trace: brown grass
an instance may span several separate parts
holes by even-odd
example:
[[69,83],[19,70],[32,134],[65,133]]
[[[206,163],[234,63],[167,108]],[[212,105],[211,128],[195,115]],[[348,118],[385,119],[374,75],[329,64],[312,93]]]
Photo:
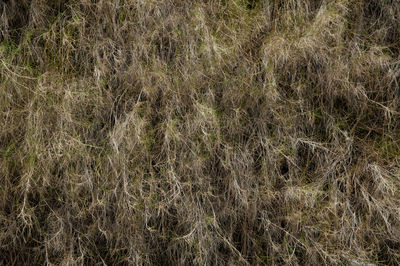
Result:
[[400,256],[400,2],[396,0],[264,0],[187,0],[9,0],[0,2],[0,261],[4,265],[38,264],[67,265],[119,264],[190,265],[363,265],[372,264],[399,265]]

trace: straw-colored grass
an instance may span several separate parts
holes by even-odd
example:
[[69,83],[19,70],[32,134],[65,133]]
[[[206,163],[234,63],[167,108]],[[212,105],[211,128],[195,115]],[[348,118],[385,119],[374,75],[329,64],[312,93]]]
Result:
[[7,265],[119,265],[368,265],[399,265],[400,258],[400,2],[396,0],[207,0],[2,0],[0,4],[0,263]]

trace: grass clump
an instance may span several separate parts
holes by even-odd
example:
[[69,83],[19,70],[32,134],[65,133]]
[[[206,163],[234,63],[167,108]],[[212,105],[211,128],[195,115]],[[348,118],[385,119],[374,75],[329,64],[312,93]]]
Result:
[[10,0],[0,2],[0,233],[0,262],[8,265],[35,264],[58,264],[253,265],[302,264],[311,265],[396,265],[400,263],[400,123],[399,2],[386,0],[274,1],[238,1],[118,0],[114,1],[68,0]]

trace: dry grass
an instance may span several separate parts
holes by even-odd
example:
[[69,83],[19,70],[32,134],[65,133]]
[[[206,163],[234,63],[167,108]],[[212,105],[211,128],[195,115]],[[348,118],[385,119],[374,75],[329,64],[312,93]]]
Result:
[[38,264],[69,265],[105,264],[206,265],[304,265],[357,265],[376,264],[398,265],[400,260],[400,2],[396,0],[289,0],[285,1],[229,0],[190,1],[173,0],[9,0],[0,2],[0,259],[4,265]]

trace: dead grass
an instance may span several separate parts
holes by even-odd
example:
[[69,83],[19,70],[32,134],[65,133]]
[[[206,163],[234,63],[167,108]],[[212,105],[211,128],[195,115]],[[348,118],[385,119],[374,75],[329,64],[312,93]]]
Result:
[[0,261],[6,265],[36,264],[73,265],[99,264],[242,265],[363,265],[372,264],[398,265],[400,261],[400,88],[400,2],[396,0],[261,1],[95,0],[10,0],[0,2]]

